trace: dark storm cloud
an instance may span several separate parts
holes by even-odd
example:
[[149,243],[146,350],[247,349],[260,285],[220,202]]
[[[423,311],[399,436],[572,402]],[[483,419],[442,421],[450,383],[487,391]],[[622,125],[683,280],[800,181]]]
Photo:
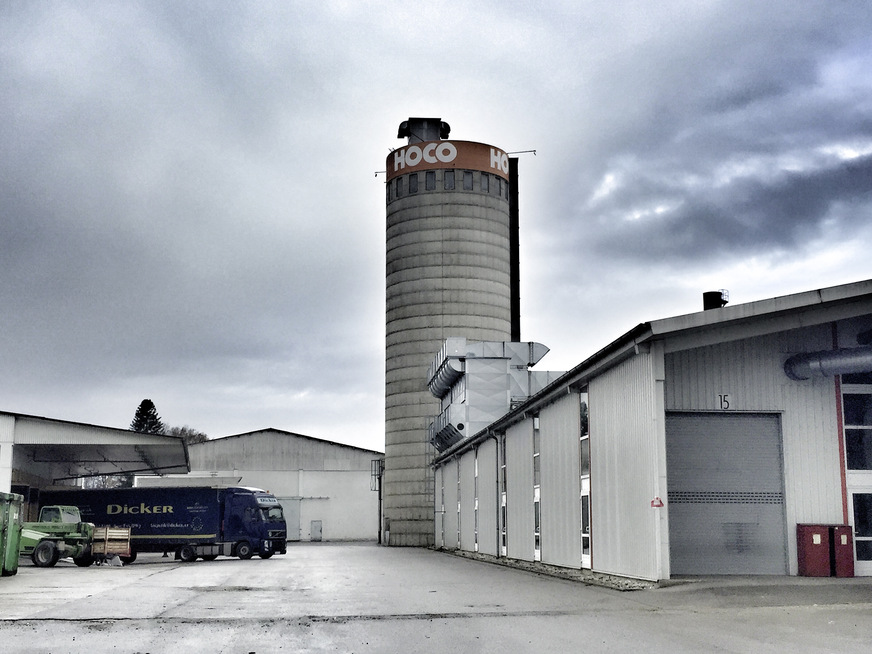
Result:
[[630,37],[633,48],[608,50],[598,57],[595,71],[579,60],[576,130],[567,129],[568,149],[563,172],[552,187],[557,214],[549,217],[555,252],[586,254],[591,260],[619,260],[623,266],[669,261],[690,266],[778,252],[801,251],[821,236],[850,238],[850,225],[872,223],[872,181],[868,156],[872,149],[869,112],[870,18],[855,4],[828,4],[802,8],[756,4],[683,5],[688,12],[669,25],[662,13],[650,17],[662,29]]
[[[829,262],[835,252],[855,257],[824,274],[863,277],[850,243],[869,236],[872,139],[872,16],[863,2],[579,2],[394,5],[328,0],[322,3],[248,2],[8,2],[0,6],[0,324],[1,409],[124,427],[141,398],[152,397],[168,424],[185,423],[216,436],[270,426],[379,447],[383,427],[384,180],[371,174],[382,169],[400,121],[412,115],[440,116],[452,125],[452,137],[539,151],[521,160],[523,314],[533,337],[575,358],[641,319],[684,311],[674,282],[710,269],[727,278],[737,263],[754,260],[774,283],[796,273],[780,262],[803,259],[811,249]],[[630,308],[635,299],[659,304]]]
[[674,262],[710,262],[740,253],[746,256],[803,249],[821,237],[824,226],[848,240],[858,220],[867,223],[872,219],[872,154],[848,161],[840,161],[799,172],[781,171],[771,179],[748,177],[735,180],[720,188],[687,189],[681,186],[648,188],[649,195],[642,199],[661,198],[665,208],[630,218],[627,207],[620,207],[605,218],[610,224],[602,225],[602,235],[593,238],[593,247],[624,260],[631,259],[668,258]]

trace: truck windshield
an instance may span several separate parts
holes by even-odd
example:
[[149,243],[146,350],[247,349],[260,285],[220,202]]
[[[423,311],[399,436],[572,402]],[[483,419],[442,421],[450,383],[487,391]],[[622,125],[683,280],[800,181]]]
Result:
[[77,508],[73,507],[59,506],[48,506],[42,508],[40,514],[40,522],[68,523],[72,524],[80,522],[80,515]]
[[283,512],[281,506],[275,506],[268,508],[260,508],[261,516],[263,521],[268,522],[283,521]]

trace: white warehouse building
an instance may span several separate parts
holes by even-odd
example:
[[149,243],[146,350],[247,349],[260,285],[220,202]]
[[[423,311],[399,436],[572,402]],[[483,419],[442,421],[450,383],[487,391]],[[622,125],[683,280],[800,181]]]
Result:
[[[382,462],[384,455],[379,452],[276,429],[264,429],[188,445],[191,472],[186,477],[188,483],[208,479],[222,483],[263,488],[278,498],[284,509],[289,541],[364,540],[376,541],[379,537],[379,496],[377,481],[372,479],[373,461]],[[165,478],[157,482],[164,484],[178,480]]]
[[803,558],[809,550],[797,534],[803,525],[844,526],[826,554],[826,562],[839,558],[831,548],[848,546],[854,575],[872,575],[872,279],[862,282],[733,306],[718,302],[712,310],[640,324],[478,432],[444,446],[435,459],[435,544],[445,549],[655,581],[679,575],[722,574],[803,574]]

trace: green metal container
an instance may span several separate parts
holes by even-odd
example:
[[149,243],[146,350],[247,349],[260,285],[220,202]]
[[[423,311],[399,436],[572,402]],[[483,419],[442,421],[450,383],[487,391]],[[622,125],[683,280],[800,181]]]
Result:
[[18,569],[20,536],[21,536],[23,496],[18,494],[4,493],[0,492],[0,570],[2,570],[2,576],[16,575]]

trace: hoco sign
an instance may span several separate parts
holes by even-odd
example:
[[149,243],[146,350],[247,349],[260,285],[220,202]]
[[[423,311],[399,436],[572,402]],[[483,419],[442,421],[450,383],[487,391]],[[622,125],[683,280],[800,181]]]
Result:
[[457,157],[457,149],[451,142],[444,141],[440,142],[432,142],[422,145],[424,146],[413,145],[395,152],[394,163],[394,171],[405,169],[407,165],[411,168],[416,166],[422,162],[433,164],[438,162],[447,163],[453,162]]
[[387,175],[388,179],[405,173],[443,168],[453,168],[483,171],[508,177],[509,171],[509,158],[505,152],[492,146],[480,143],[463,141],[433,141],[406,146],[393,151],[387,158]]

